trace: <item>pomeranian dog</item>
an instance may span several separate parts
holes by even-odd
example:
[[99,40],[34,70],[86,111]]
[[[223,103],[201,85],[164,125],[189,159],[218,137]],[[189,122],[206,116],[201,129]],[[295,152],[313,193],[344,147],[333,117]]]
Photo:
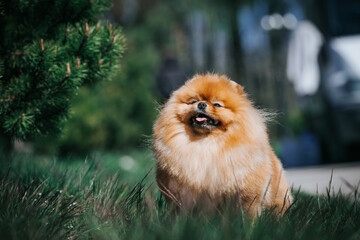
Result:
[[161,110],[153,129],[154,138],[153,147],[157,165],[156,179],[160,190],[166,197],[169,202],[173,202],[177,206],[191,211],[195,209],[210,211],[217,210],[230,200],[247,212],[250,217],[258,216],[264,208],[272,209],[277,213],[283,213],[290,205],[292,201],[290,190],[284,175],[282,164],[273,152],[268,139],[264,115],[254,107],[241,86],[225,77],[214,74],[196,75],[172,94]]

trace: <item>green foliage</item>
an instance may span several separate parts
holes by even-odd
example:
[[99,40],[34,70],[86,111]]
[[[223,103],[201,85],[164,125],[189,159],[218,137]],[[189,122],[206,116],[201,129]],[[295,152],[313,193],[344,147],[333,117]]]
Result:
[[[241,213],[226,211],[221,214],[211,216],[199,213],[184,213],[176,216],[168,207],[156,188],[150,185],[154,182],[153,172],[144,179],[140,175],[145,176],[152,163],[148,156],[137,153],[130,153],[135,162],[143,166],[128,171],[116,166],[124,155],[109,155],[99,154],[85,160],[60,161],[55,159],[37,158],[23,156],[0,162],[0,235],[8,239],[57,239],[61,238],[92,239],[321,239],[359,239],[360,212],[359,192],[357,186],[349,196],[329,191],[324,195],[309,195],[294,191],[295,203],[282,217],[277,218],[267,211],[252,223]],[[136,177],[129,182],[129,175]]]
[[62,128],[62,124],[68,116],[71,98],[77,93],[79,87],[85,84],[92,84],[107,78],[117,64],[124,49],[124,39],[119,28],[114,27],[110,24],[103,24],[97,23],[97,18],[101,12],[109,7],[111,1],[105,0],[90,1],[86,0],[68,1],[70,0],[50,1],[37,0],[35,1],[7,1],[4,5],[4,15],[0,16],[1,33],[0,46],[1,59],[0,84],[0,131],[11,137],[25,139],[31,136],[57,132]]

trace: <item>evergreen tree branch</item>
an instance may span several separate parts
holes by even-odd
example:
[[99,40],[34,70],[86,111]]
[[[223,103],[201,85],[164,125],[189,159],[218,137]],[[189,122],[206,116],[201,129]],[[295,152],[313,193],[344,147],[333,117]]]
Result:
[[63,11],[61,12],[63,12],[63,16],[62,20],[55,24],[57,25],[61,23],[61,22],[65,22],[66,18],[67,18],[67,14],[65,13],[67,13],[70,0],[67,0],[64,5]]
[[[4,35],[0,40],[0,52],[2,56],[0,60],[0,130],[6,132],[8,136],[23,139],[35,134],[42,134],[60,128],[62,121],[68,117],[71,97],[78,91],[78,87],[89,82],[94,83],[107,77],[123,52],[123,38],[119,32],[113,33],[110,25],[110,33],[107,26],[102,27],[98,24],[90,29],[88,22],[94,22],[94,15],[102,8],[106,6],[111,2],[102,1],[94,3],[81,1],[77,1],[72,5],[71,0],[61,0],[62,9],[68,9],[60,16],[61,12],[57,11],[53,16],[48,7],[58,6],[54,0],[50,3],[45,1],[30,1],[25,0],[11,3],[11,10],[6,17],[0,17],[0,22],[4,24],[4,28],[0,29],[0,33]],[[30,17],[42,15],[44,20],[35,19]],[[69,9],[73,5],[81,10]],[[80,19],[86,21],[84,29],[84,22],[75,22]],[[70,70],[70,64],[75,67]],[[75,17],[68,17],[70,14]]]
[[111,41],[103,51],[101,52],[101,56],[104,56],[112,47],[116,40],[116,36],[113,36],[111,39]]
[[74,55],[79,56],[88,38],[89,32],[89,28],[88,23],[85,23],[85,34],[79,47],[76,54]]
[[52,94],[61,87],[62,87],[62,86],[65,82],[66,81],[68,80],[71,73],[70,66],[69,62],[68,64],[67,62],[67,72],[65,77],[61,80],[52,88],[47,91],[44,95],[44,97],[45,99]]
[[9,95],[8,98],[4,99],[0,99],[0,102],[13,102],[15,98],[15,96]]
[[40,49],[41,49],[40,53],[39,54],[39,61],[37,64],[37,66],[33,75],[34,76],[32,79],[30,86],[26,92],[26,93],[22,99],[21,97],[21,100],[26,101],[28,101],[36,91],[37,90],[37,86],[40,80],[42,80],[41,74],[40,70],[44,60],[44,54],[43,39],[41,39]]
[[66,32],[63,40],[62,41],[62,45],[64,46],[66,44],[68,35],[70,31],[70,27],[69,26],[66,28]]
[[74,21],[79,20],[81,15],[83,15],[86,10],[90,9],[90,8],[92,4],[93,0],[89,0],[87,4],[71,19]]

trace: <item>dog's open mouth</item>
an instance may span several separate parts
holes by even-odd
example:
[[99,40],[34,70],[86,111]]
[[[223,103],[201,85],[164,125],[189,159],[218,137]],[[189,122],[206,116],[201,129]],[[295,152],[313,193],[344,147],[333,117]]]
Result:
[[220,125],[222,123],[218,120],[212,119],[212,118],[202,113],[199,113],[195,115],[191,118],[191,124],[196,127],[209,127],[213,126],[216,127]]

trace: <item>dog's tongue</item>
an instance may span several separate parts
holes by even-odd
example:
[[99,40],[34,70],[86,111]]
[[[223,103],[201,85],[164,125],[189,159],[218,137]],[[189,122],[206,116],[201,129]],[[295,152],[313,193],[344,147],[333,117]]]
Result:
[[196,117],[196,121],[200,122],[204,122],[207,121],[207,118],[203,117]]

